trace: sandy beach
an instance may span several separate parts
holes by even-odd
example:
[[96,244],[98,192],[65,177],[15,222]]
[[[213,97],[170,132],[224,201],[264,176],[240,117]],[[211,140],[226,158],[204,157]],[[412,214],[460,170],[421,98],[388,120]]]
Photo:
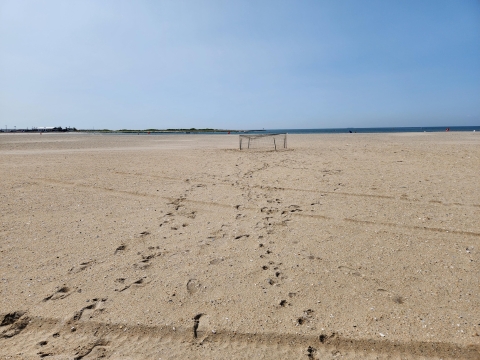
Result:
[[480,133],[440,133],[289,135],[287,151],[238,150],[238,135],[168,135],[4,134],[0,136],[0,353],[2,359],[349,359],[405,358],[480,359]]

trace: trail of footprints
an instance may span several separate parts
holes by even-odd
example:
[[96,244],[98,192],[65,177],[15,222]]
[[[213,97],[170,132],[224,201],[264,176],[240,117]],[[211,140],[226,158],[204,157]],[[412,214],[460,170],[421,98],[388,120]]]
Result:
[[[280,199],[267,199],[268,206],[263,206],[259,210],[263,217],[256,225],[255,232],[264,231],[267,235],[273,234],[278,226],[288,226],[291,216],[303,211],[301,207],[294,204],[283,207]],[[259,257],[266,262],[260,267],[264,273],[264,282],[261,287],[265,290],[272,286],[281,286],[286,277],[283,271],[281,262],[267,261],[272,252],[262,242],[258,246],[263,250]],[[178,225],[174,218],[177,216],[189,219],[195,219],[197,212],[189,209],[185,206],[186,194],[173,200],[169,204],[172,208],[171,212],[166,213],[160,227],[168,227],[174,231],[189,226],[184,222]],[[10,338],[19,334],[26,328],[30,319],[23,310],[4,315],[0,327],[0,338]],[[80,320],[90,319],[104,311],[107,298],[93,298],[90,303],[74,313],[71,319],[73,323]],[[140,257],[132,266],[141,270],[145,270],[152,265],[153,260],[162,255],[158,247],[149,247],[147,252],[137,252]],[[108,342],[100,338],[92,342],[79,346],[75,350],[75,359],[81,359],[91,353],[94,349],[107,346]],[[145,286],[151,281],[146,275],[134,281],[127,283],[125,278],[116,278],[115,283],[120,286],[114,291],[122,292],[132,288]],[[44,298],[42,302],[61,300],[73,294],[77,289],[62,285],[49,295]],[[295,326],[301,326],[313,320],[314,316],[314,309],[305,309],[295,320]],[[201,284],[197,279],[193,278],[187,281],[185,286],[188,294],[193,295],[201,289]],[[256,194],[250,189],[244,189],[244,197],[247,203],[256,203],[259,198],[268,196],[263,193]],[[339,266],[338,269],[344,271],[348,274],[376,282],[380,286],[377,279],[367,277],[355,269],[345,266]],[[204,313],[199,313],[193,317],[192,331],[194,340],[198,338],[198,330]],[[297,294],[290,291],[277,305],[281,308],[291,306]],[[221,228],[212,234],[213,237],[224,237],[232,234],[230,224],[223,224]],[[85,270],[94,265],[96,261],[86,261],[70,269],[69,273],[75,273]],[[402,305],[404,298],[379,286],[378,291],[388,292],[394,301]],[[319,336],[320,343],[327,344],[335,338],[335,334],[327,335],[323,334]],[[129,244],[123,243],[114,250],[114,255],[121,255],[129,248]],[[241,212],[245,205],[236,205],[235,209],[239,212],[234,216],[237,221],[247,216]],[[314,359],[317,351],[314,347],[309,346],[305,353],[309,359]],[[246,233],[231,236],[236,240],[244,240],[252,236]],[[217,258],[210,261],[211,266],[220,264],[225,258]],[[150,231],[144,231],[137,235],[140,239],[150,235]],[[46,357],[54,354],[45,351],[37,353],[41,357]],[[48,344],[47,340],[38,343],[42,347]],[[192,186],[191,190],[196,187],[206,187],[200,184]],[[75,332],[75,326],[71,326],[71,331]],[[61,335],[54,333],[53,339]],[[262,239],[263,235],[258,236]]]
[[[299,213],[303,211],[299,205],[292,204],[285,207],[281,206],[283,200],[277,199],[271,199],[267,198],[266,202],[272,205],[260,208],[260,213],[265,215],[256,226],[255,233],[265,229],[267,235],[274,233],[277,226],[287,226],[292,214]],[[281,268],[283,264],[272,261],[268,261],[262,266],[262,270],[266,272],[265,281],[261,287],[266,290],[271,286],[280,286],[285,279],[287,279]],[[300,326],[310,321],[313,316],[313,310],[307,308],[296,320],[296,325]],[[186,285],[187,291],[190,296],[200,290],[201,285],[197,279],[189,279]],[[220,229],[212,233],[211,238],[224,238],[229,232],[229,224],[223,224]],[[287,295],[288,299],[282,299],[277,306],[281,307],[292,306],[291,302],[297,293],[289,292]],[[171,203],[177,212],[187,210],[182,205],[187,196],[179,198]],[[250,191],[243,193],[247,203],[257,200],[258,197],[266,196],[263,194],[255,194]],[[197,331],[202,314],[198,314],[193,318],[194,322],[193,329],[195,339],[197,336]],[[265,250],[259,257],[266,260],[273,252],[266,248],[264,244],[260,242],[259,247]],[[239,212],[235,216],[235,220],[240,220],[247,215],[240,213],[246,206],[239,204],[234,207]],[[243,240],[249,238],[251,235],[247,233],[233,235],[234,240]],[[221,263],[224,260],[218,258],[210,261],[212,265]],[[174,213],[168,213],[166,214],[173,217]],[[263,239],[262,234],[258,238]],[[318,203],[312,203],[313,206]]]
[[[73,318],[74,322],[79,320],[83,317],[87,317],[91,319],[93,317],[97,314],[103,312],[105,309],[105,303],[107,300],[107,298],[101,298],[103,299],[95,298],[93,299],[92,299],[90,304],[84,307],[80,310],[74,313]],[[90,302],[90,299],[86,301]]]
[[[266,235],[273,234],[278,226],[287,226],[293,214],[302,212],[301,207],[294,204],[283,207],[280,199],[267,199],[266,202],[271,205],[259,208],[260,213],[264,215],[260,222],[256,224],[255,232],[264,230]],[[171,201],[169,205],[173,208],[171,212],[165,213],[163,221],[158,225],[168,227],[172,230],[177,230],[189,226],[184,222],[179,226],[175,220],[176,216],[194,220],[197,212],[190,210],[185,207],[186,194]],[[281,262],[268,261],[261,267],[265,274],[265,281],[261,287],[265,290],[272,286],[280,286],[287,277],[283,273]],[[92,302],[75,313],[72,320],[76,321],[93,317],[104,310],[107,298],[98,299],[94,298]],[[132,265],[137,269],[145,270],[151,265],[153,260],[162,255],[158,247],[149,247],[147,253],[138,252],[140,259]],[[133,287],[143,287],[151,281],[145,276],[126,284],[126,278],[119,278],[115,280],[115,284],[122,285],[114,291],[122,292]],[[72,294],[77,289],[71,289],[63,285],[42,301],[46,301],[63,299]],[[295,326],[301,326],[311,321],[315,312],[311,309],[305,309],[295,320]],[[3,337],[15,336],[25,327],[28,321],[16,321],[16,325],[7,332],[2,332]],[[200,290],[201,284],[197,279],[191,278],[186,283],[187,294],[192,295]],[[101,342],[97,344],[91,344],[77,351],[77,358],[79,359],[91,352],[94,347],[106,345]],[[278,304],[279,308],[291,306],[296,294],[295,292],[290,292]],[[224,237],[232,233],[229,224],[225,224],[217,231],[212,233],[213,237]],[[95,261],[82,262],[68,271],[72,273],[80,272],[94,265]],[[197,333],[201,318],[205,314],[201,313],[193,316],[193,337],[197,339]],[[266,194],[255,194],[250,191],[245,195],[247,202],[256,202],[260,196],[266,197]],[[272,251],[268,249],[262,243],[258,246],[264,250],[260,256],[261,259],[267,260]],[[114,255],[120,255],[128,249],[129,245],[122,243],[114,250]],[[232,236],[236,240],[248,239],[251,235],[247,233]],[[353,269],[345,267],[342,268],[355,276],[362,276]],[[217,258],[210,261],[211,266],[222,262],[224,258]],[[316,350],[310,347],[307,352],[309,358],[313,358]],[[136,237],[141,238],[149,236],[150,231],[143,231]],[[246,216],[241,213],[237,213],[235,219],[240,220]],[[10,318],[18,320],[20,313],[11,315]],[[403,302],[402,297],[396,296],[395,301],[399,303]],[[322,334],[319,341],[324,342],[328,336]],[[245,206],[237,205],[235,209],[240,212]],[[260,234],[259,239],[264,237]]]

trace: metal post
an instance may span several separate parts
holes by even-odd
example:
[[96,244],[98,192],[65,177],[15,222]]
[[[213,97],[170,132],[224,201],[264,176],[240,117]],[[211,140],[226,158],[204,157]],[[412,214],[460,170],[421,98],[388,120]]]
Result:
[[276,150],[276,142],[275,137],[273,138],[274,142],[275,152]]

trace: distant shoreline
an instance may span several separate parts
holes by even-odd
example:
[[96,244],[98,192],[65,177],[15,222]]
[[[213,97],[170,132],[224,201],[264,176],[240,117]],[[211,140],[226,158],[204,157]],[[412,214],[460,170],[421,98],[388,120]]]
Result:
[[407,133],[440,132],[480,132],[480,125],[476,126],[448,126],[426,127],[384,127],[362,128],[346,128],[300,129],[272,129],[250,130],[207,129],[167,129],[163,130],[159,129],[145,129],[141,130],[127,129],[116,130],[104,129],[94,130],[96,129],[87,129],[65,128],[58,127],[53,129],[46,130],[34,129],[19,129],[15,130],[11,129],[0,129],[0,133],[6,134],[11,133],[78,133],[116,135],[151,135],[202,134],[245,134],[268,133],[309,134],[316,134],[375,133]]

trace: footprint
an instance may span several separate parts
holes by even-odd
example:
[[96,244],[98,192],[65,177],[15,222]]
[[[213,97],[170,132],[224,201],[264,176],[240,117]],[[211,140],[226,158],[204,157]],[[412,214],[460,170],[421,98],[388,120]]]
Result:
[[222,258],[216,258],[218,259],[214,259],[209,262],[210,265],[216,265],[220,263],[225,259]]
[[89,318],[92,318],[95,314],[103,311],[104,309],[104,305],[107,300],[107,298],[100,299],[93,299],[91,304],[83,308],[79,311],[76,312],[73,317],[73,320],[77,321],[81,319],[84,315],[89,315]]
[[324,344],[328,344],[330,341],[330,340],[335,338],[336,337],[336,333],[331,333],[330,335],[322,334],[319,337],[319,339],[320,343]]
[[271,214],[275,213],[279,211],[277,208],[272,208],[264,207],[260,210],[262,213]]
[[344,269],[348,270],[347,274],[353,275],[355,276],[364,277],[364,275],[359,272],[355,269],[345,266],[339,266],[338,269]]
[[17,311],[15,312],[6,314],[3,318],[1,324],[0,322],[0,327],[1,327],[13,324],[14,323],[22,316],[27,312],[24,311]]
[[37,353],[37,356],[38,354],[40,358],[42,358],[51,356],[55,355],[53,353],[45,352],[40,351],[40,352]]
[[77,273],[84,270],[93,265],[95,261],[88,261],[86,262],[79,263],[81,264],[76,267],[75,266],[70,269],[69,272],[72,273]]
[[[10,338],[18,334],[25,329],[30,322],[30,318],[26,316],[21,311],[16,313],[7,314],[2,321],[2,324],[7,324],[1,326],[7,326],[0,334],[0,339],[5,338]],[[21,315],[18,317],[16,316]]]
[[136,288],[143,287],[151,281],[146,281],[144,277],[133,282],[130,286]]
[[116,248],[118,249],[116,249],[114,254],[116,254],[125,250],[127,246],[124,244],[121,245]]
[[304,211],[300,209],[300,206],[296,205],[290,205],[288,208],[291,213],[295,212]]
[[297,318],[296,324],[298,325],[296,326],[303,325],[307,320],[306,318],[302,316],[302,317]]
[[70,295],[75,291],[66,286],[62,286],[55,292],[52,295],[48,296],[42,300],[45,302],[49,300],[54,300],[63,299]]
[[[134,267],[140,269],[140,270],[144,270],[148,268],[151,265],[150,260],[156,257],[161,255],[161,252],[156,252],[158,253],[154,253],[147,255],[141,255],[142,259],[139,263],[137,263],[133,264]],[[154,247],[149,247],[152,249],[154,249]]]
[[186,286],[189,294],[192,295],[197,292],[198,292],[201,286],[200,282],[196,279],[189,279]]
[[315,354],[317,350],[311,346],[309,346],[307,350],[307,355],[308,359],[313,359],[311,360],[315,359]]
[[[110,344],[109,343],[108,341],[102,339],[98,339],[93,342],[86,344],[88,345],[83,345],[78,348],[77,349],[75,355],[73,359],[75,360],[79,360],[90,354],[93,350],[99,347],[104,347]],[[95,357],[98,358],[100,357]]]
[[391,299],[396,303],[398,304],[402,304],[406,301],[405,300],[402,296],[396,295]]
[[146,280],[146,277],[144,277],[137,280],[121,289],[115,289],[115,291],[122,292],[130,288],[131,287],[142,287],[146,285],[150,282],[150,280]]
[[242,234],[244,235],[239,235],[234,238],[236,239],[240,239],[244,237],[246,237],[247,238],[251,236],[248,234]]
[[310,309],[306,309],[308,310],[305,310],[303,315],[297,319],[296,324],[297,322],[297,326],[302,325],[309,321],[312,317],[312,315],[314,311]]

